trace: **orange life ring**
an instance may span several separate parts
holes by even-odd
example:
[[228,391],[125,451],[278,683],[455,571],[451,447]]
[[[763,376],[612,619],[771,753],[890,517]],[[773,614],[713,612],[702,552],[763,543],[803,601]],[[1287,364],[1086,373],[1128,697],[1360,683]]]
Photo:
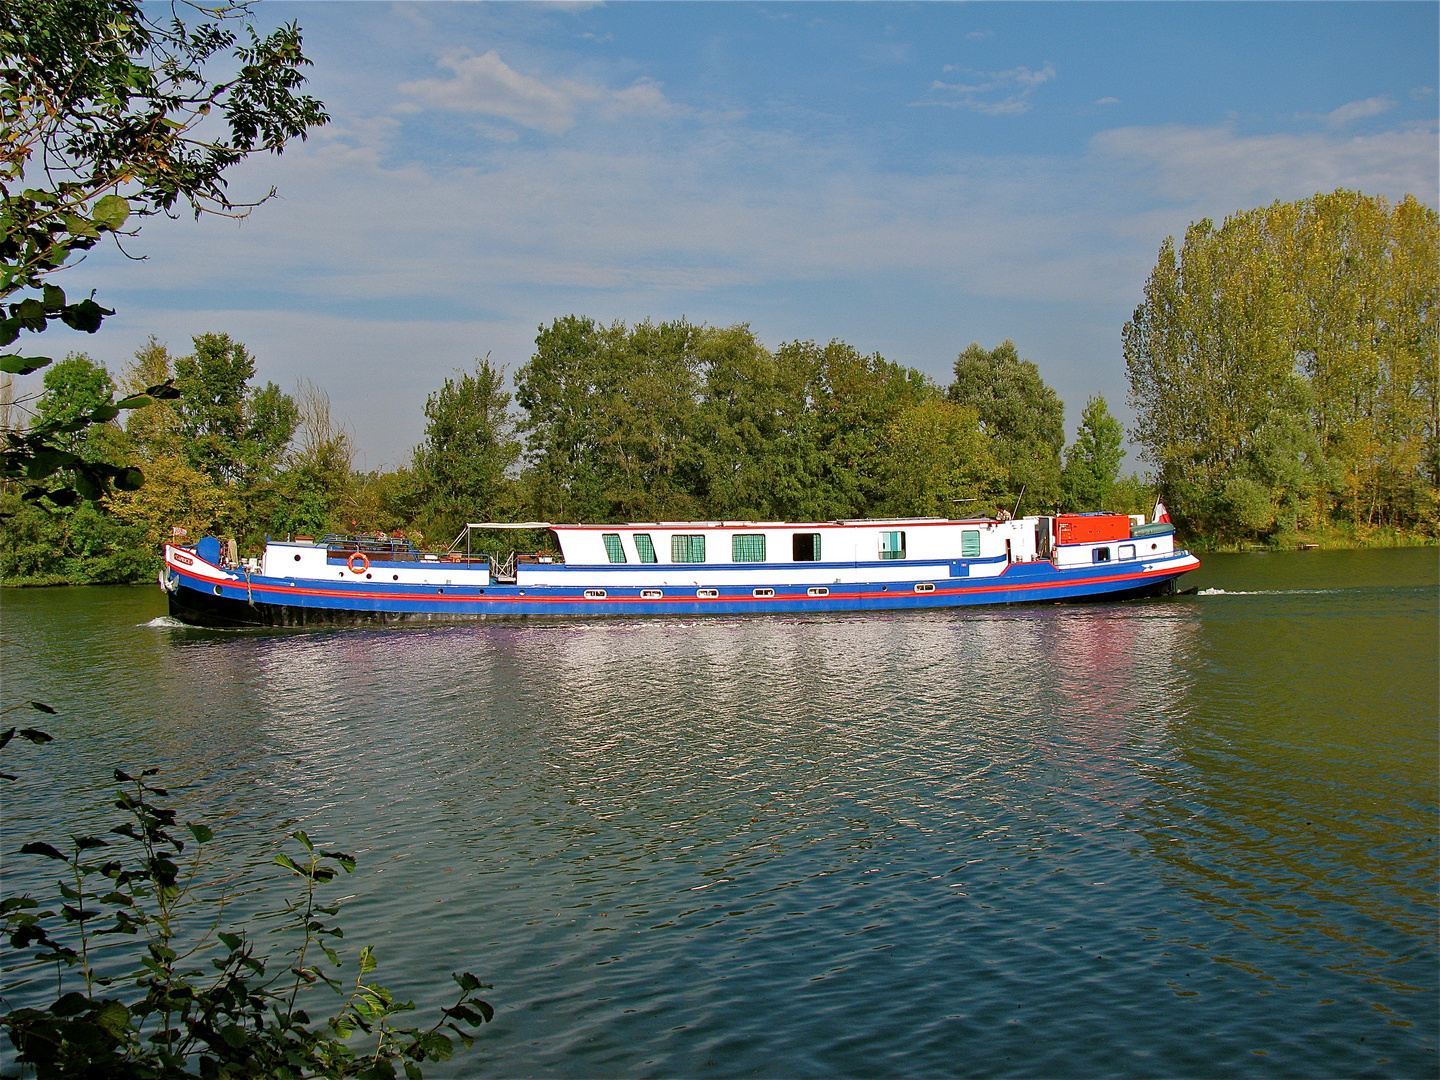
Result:
[[[347,565],[351,572],[357,574],[364,573],[369,567],[369,561],[367,556],[363,553],[357,551],[349,556],[347,560]],[[356,564],[357,560],[360,562],[358,569]]]

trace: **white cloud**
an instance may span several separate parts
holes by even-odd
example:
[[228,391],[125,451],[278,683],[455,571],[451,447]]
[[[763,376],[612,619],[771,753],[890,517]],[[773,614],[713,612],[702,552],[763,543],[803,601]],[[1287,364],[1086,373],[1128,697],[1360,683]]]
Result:
[[1107,96],[1097,100],[1094,104],[1100,106],[1104,106],[1120,104],[1120,99],[1112,96]]
[[[609,120],[638,113],[662,114],[670,107],[656,81],[644,79],[625,89],[617,90],[561,78],[550,82],[515,71],[493,49],[479,56],[458,51],[444,55],[438,65],[455,73],[451,79],[435,78],[402,83],[398,90],[434,108],[459,112],[471,112],[501,119],[550,135],[562,135],[574,126],[581,106],[595,104],[601,116]],[[484,124],[480,130],[492,138],[509,139],[514,135]]]
[[1432,201],[1437,182],[1436,141],[1434,127],[1356,136],[1304,134],[1239,135],[1229,126],[1197,127],[1169,126],[1119,128],[1096,135],[1091,142],[1092,151],[1102,159],[1141,167],[1159,195],[1178,202],[1203,204],[1207,215],[1220,215],[1279,199],[1295,199],[1344,186],[1396,199],[1407,193]]
[[970,31],[965,36],[967,40],[976,41],[992,39],[996,33],[992,30],[980,30],[978,31]]
[[1394,108],[1396,104],[1395,100],[1387,96],[1377,96],[1348,103],[1339,107],[1326,115],[1326,125],[1332,129],[1342,129],[1359,120],[1366,119],[1382,114]]
[[1009,115],[1027,112],[1030,108],[1030,99],[1037,88],[1056,77],[1056,69],[1047,62],[1040,70],[1034,70],[1021,66],[1004,71],[985,73],[948,65],[943,70],[961,72],[971,77],[972,81],[961,83],[949,83],[939,80],[932,82],[927,97],[911,104],[964,108],[987,115]]

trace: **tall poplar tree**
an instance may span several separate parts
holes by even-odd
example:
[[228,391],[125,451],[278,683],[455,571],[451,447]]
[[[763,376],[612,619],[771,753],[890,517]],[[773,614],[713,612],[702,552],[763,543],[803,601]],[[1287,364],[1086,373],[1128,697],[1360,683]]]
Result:
[[1394,207],[1384,199],[1343,190],[1232,215],[1218,229],[1209,219],[1192,224],[1179,248],[1167,238],[1123,339],[1136,431],[1171,509],[1193,532],[1222,539],[1258,536],[1344,520],[1357,527],[1435,528],[1437,496],[1437,368],[1440,358],[1436,303],[1440,290],[1440,218],[1409,195]]

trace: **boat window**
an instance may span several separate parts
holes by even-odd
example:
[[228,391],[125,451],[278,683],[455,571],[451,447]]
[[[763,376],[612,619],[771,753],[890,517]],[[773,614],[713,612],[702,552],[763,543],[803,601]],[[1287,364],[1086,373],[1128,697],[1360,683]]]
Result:
[[766,555],[766,538],[764,534],[741,534],[732,536],[732,562],[764,562]]
[[775,592],[773,588],[756,588],[752,590],[752,595],[757,598],[770,598],[774,596]]
[[714,599],[719,597],[719,593],[718,589],[710,588],[701,588],[696,591],[697,598],[708,599]]
[[663,591],[659,589],[640,589],[640,597],[643,599],[659,599],[663,597]]
[[1111,561],[1111,551],[1109,547],[1101,547],[1093,549],[1093,563],[1105,563]]
[[978,530],[962,530],[961,537],[961,556],[965,558],[974,558],[980,556],[980,534]]
[[880,556],[882,560],[897,560],[906,558],[905,531],[885,531],[880,533]]
[[655,551],[650,535],[645,533],[638,533],[633,535],[633,539],[640,563],[658,563]]
[[933,593],[935,590],[935,585],[932,583],[918,583],[914,585],[914,591],[917,593]]
[[676,534],[671,536],[671,561],[675,563],[705,563],[705,538],[703,534]]
[[792,561],[819,561],[821,557],[821,533],[795,533],[792,538]]
[[1117,555],[1119,560],[1127,560],[1136,558],[1136,550],[1135,545],[1123,545],[1119,546]]
[[807,594],[812,597],[822,597],[830,595],[828,587],[820,586],[807,588]]
[[603,599],[607,598],[607,591],[603,589],[586,589],[584,592],[584,599]]
[[601,535],[610,564],[622,564],[628,562],[618,533],[607,533]]

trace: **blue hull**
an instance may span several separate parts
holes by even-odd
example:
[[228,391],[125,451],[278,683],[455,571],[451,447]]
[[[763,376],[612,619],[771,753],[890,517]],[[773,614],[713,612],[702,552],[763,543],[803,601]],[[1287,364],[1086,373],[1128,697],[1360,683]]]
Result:
[[[1146,570],[1139,562],[1119,563],[1061,571],[1048,562],[1014,563],[994,577],[829,585],[828,595],[812,596],[806,586],[774,586],[774,597],[755,597],[750,587],[718,587],[714,598],[697,598],[695,588],[665,587],[658,598],[640,598],[640,588],[607,585],[604,599],[587,599],[581,587],[520,585],[456,586],[391,585],[379,582],[337,583],[253,577],[248,581],[214,583],[171,566],[166,584],[171,616],[192,625],[219,627],[292,626],[365,623],[448,622],[484,619],[679,616],[921,610],[981,605],[1127,599],[1173,592],[1175,579],[1199,564],[1179,551],[1165,560],[1168,565]],[[916,585],[934,587],[918,592]]]

